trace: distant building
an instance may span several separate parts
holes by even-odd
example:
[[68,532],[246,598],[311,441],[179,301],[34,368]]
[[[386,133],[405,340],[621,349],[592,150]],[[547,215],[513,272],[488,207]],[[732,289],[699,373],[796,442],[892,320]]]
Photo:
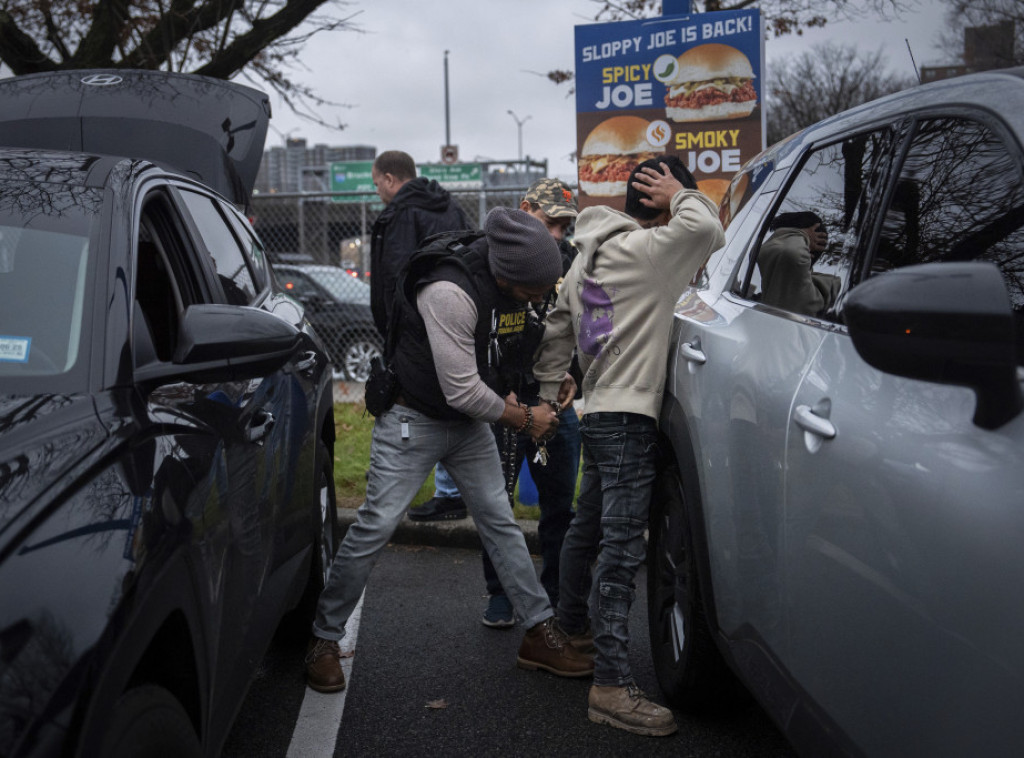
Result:
[[364,145],[344,146],[329,146],[320,143],[308,148],[305,138],[288,138],[284,147],[276,146],[265,151],[256,180],[255,191],[262,194],[307,191],[321,191],[329,188],[325,185],[327,167],[334,161],[373,161],[376,156],[376,147]]
[[964,42],[963,63],[940,66],[922,66],[920,74],[922,83],[951,78],[969,73],[1014,66],[1015,58],[1014,44],[1015,30],[1014,21],[1005,21],[991,26],[969,27],[964,30]]

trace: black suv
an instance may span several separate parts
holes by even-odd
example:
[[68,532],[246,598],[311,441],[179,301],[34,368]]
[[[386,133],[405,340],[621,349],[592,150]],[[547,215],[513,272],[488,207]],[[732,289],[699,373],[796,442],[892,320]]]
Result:
[[262,153],[270,110],[266,94],[215,79],[148,71],[63,71],[0,80],[0,754],[42,756],[217,755],[278,622],[305,597],[305,614],[295,617],[303,633],[335,548],[332,391],[328,353],[305,321],[300,307],[274,285],[260,242],[242,214]]

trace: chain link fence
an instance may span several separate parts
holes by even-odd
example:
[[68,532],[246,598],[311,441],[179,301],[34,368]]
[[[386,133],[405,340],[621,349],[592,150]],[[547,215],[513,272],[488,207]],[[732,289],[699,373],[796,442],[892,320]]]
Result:
[[[333,359],[336,380],[364,382],[368,374],[370,360],[382,350],[383,342],[373,323],[369,305],[370,253],[370,234],[374,222],[384,207],[377,197],[353,193],[308,192],[255,195],[252,200],[254,227],[264,244],[280,284],[303,303],[313,327],[325,341]],[[504,187],[481,190],[449,190],[473,226],[481,227],[488,212],[495,207],[518,207],[527,187]]]

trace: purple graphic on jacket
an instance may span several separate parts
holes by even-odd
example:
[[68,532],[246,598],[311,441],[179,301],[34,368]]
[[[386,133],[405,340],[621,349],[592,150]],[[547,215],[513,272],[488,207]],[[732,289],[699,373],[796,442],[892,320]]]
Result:
[[611,336],[614,329],[613,317],[614,309],[610,296],[598,283],[589,278],[585,278],[581,294],[583,309],[579,332],[579,345],[585,355],[597,357]]

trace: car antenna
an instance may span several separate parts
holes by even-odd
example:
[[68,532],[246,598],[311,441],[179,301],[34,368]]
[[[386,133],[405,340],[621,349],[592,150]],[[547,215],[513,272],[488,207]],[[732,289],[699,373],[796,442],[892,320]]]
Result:
[[915,72],[915,76],[916,76],[920,85],[921,82],[921,76],[915,61],[910,44],[908,38],[905,38],[905,41],[910,58]]

